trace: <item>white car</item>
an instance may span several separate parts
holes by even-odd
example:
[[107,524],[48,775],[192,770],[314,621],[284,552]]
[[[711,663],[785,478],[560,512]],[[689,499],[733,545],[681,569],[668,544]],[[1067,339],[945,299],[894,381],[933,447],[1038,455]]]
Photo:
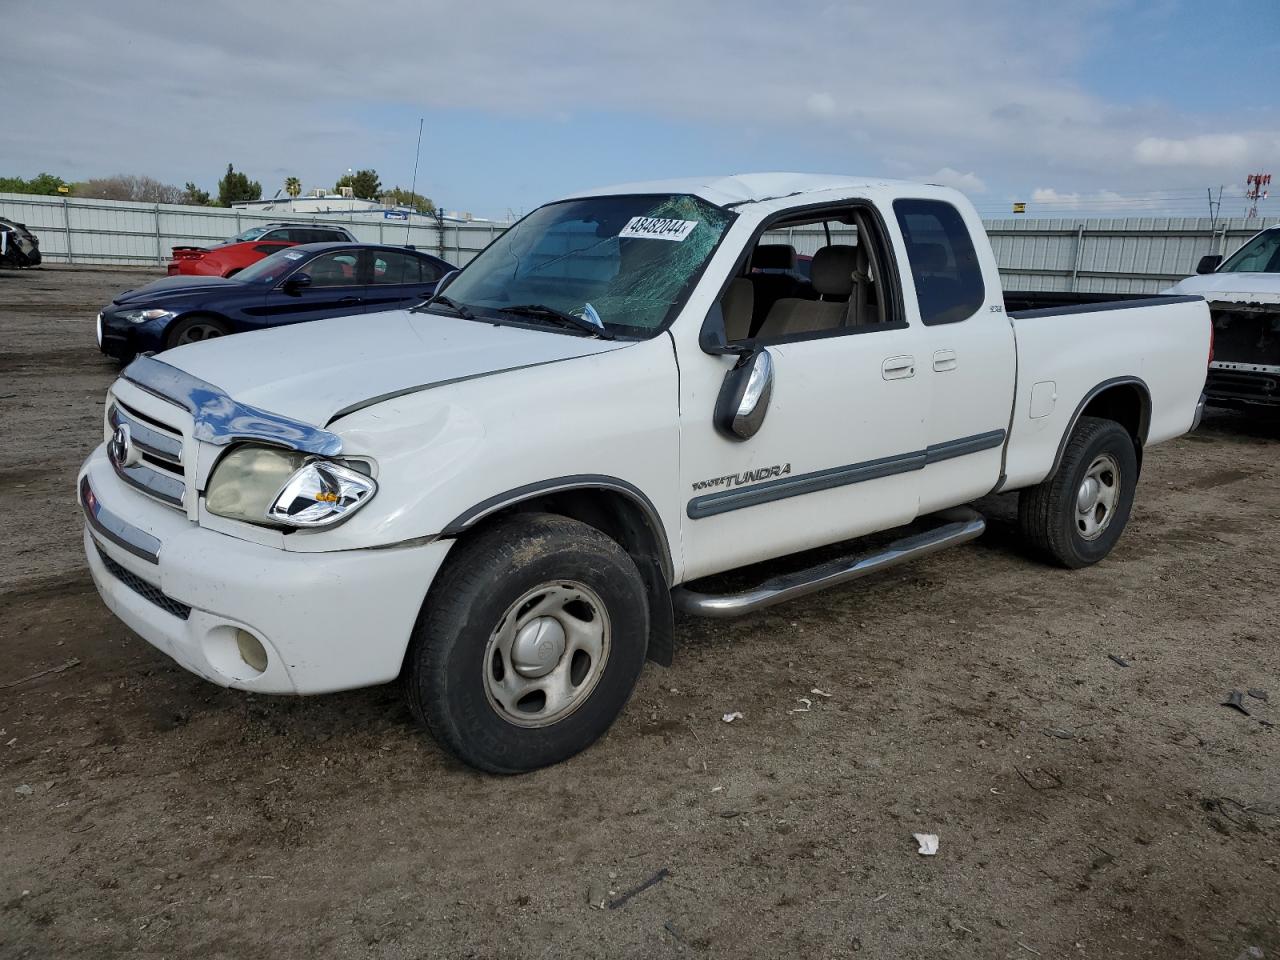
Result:
[[1280,407],[1280,224],[1260,231],[1223,262],[1222,256],[1210,255],[1201,258],[1196,274],[1167,289],[1166,294],[1201,296],[1208,302],[1215,332],[1214,354],[1205,390],[1208,402],[1222,407]]
[[[104,441],[79,476],[88,562],[103,600],[132,629],[184,666],[215,683],[262,693],[313,694],[404,679],[410,704],[438,739],[466,762],[493,772],[521,772],[570,757],[601,735],[624,707],[646,659],[671,662],[675,611],[720,617],[747,613],[980,535],[984,519],[964,505],[993,491],[1021,490],[1020,526],[1042,556],[1072,568],[1106,557],[1128,522],[1144,448],[1187,432],[1196,423],[1210,345],[1209,313],[1200,297],[1172,297],[1006,315],[996,264],[975,210],[958,192],[940,187],[837,176],[768,174],[623,185],[544,205],[501,235],[426,305],[195,344],[133,362],[108,392]],[[725,593],[698,582],[713,574],[911,524],[894,543]],[[834,239],[812,256],[811,281],[752,271],[784,228],[818,224]]]

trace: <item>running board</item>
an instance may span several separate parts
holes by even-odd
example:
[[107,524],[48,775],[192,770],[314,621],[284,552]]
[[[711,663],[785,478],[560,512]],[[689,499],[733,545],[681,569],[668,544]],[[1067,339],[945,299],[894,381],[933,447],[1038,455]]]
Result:
[[678,610],[688,614],[716,618],[736,617],[870,575],[908,561],[974,540],[985,531],[985,519],[976,511],[966,507],[959,507],[932,515],[943,523],[938,527],[897,540],[877,552],[861,557],[843,557],[803,570],[773,578],[750,590],[727,594],[704,594],[679,586],[672,591],[673,603]]

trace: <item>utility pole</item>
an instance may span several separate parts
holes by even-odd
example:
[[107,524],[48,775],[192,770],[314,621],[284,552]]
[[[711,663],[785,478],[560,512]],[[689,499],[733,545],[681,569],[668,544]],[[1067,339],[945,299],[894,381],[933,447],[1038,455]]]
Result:
[[1246,214],[1246,218],[1256,218],[1258,214],[1258,199],[1266,200],[1269,194],[1268,187],[1272,178],[1270,173],[1255,173],[1249,175],[1246,180],[1247,188],[1244,198],[1252,204]]

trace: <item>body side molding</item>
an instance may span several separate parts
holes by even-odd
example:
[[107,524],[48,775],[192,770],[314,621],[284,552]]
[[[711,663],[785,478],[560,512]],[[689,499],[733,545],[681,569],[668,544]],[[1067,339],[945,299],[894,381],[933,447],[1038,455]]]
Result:
[[688,502],[686,513],[692,519],[700,519],[748,507],[815,492],[919,470],[930,464],[990,449],[1003,444],[1006,434],[1004,428],[929,446],[925,449],[873,460],[850,464],[696,497]]

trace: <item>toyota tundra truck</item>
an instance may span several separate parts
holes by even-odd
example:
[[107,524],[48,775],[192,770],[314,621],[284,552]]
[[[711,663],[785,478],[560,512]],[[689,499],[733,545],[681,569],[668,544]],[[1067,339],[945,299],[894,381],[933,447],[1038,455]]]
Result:
[[[980,536],[985,520],[968,504],[995,491],[1019,491],[1019,526],[1036,554],[1071,569],[1105,559],[1128,522],[1145,449],[1195,428],[1212,340],[1204,299],[1178,295],[1010,314],[980,218],[961,194],[943,187],[839,176],[762,174],[620,185],[548,203],[517,222],[421,305],[188,345],[133,361],[106,395],[104,439],[78,475],[88,567],[106,605],[142,638],[209,682],[263,694],[317,694],[402,679],[412,711],[461,760],[485,771],[515,774],[572,757],[604,733],[623,709],[646,661],[672,662],[676,612],[720,618],[747,614]],[[752,265],[794,260],[789,228],[808,226],[831,239],[813,253],[808,277]],[[836,544],[817,561],[794,557],[785,574],[750,576],[755,564]]]

